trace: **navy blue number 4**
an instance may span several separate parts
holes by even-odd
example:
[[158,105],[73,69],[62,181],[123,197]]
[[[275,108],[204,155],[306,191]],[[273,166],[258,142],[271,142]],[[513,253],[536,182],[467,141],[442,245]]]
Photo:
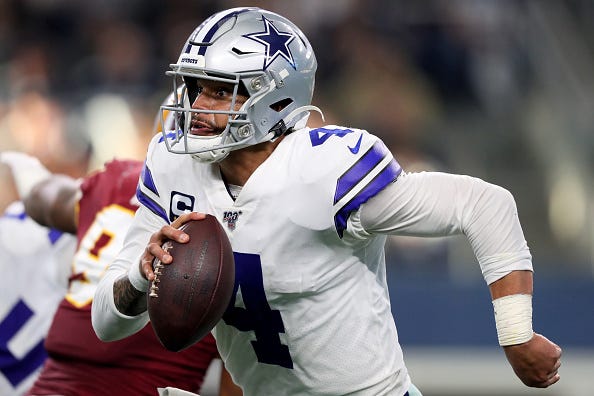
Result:
[[11,353],[8,346],[9,342],[28,321],[33,317],[34,313],[23,300],[19,300],[0,323],[0,371],[15,388],[25,379],[42,365],[47,356],[46,352],[43,345],[43,340],[39,341],[25,356],[18,358]]
[[[292,369],[293,365],[288,346],[281,343],[280,334],[285,332],[283,321],[279,311],[271,309],[266,298],[263,283],[262,267],[259,254],[234,253],[235,265],[235,282],[233,294],[229,305],[223,317],[225,323],[236,328],[240,331],[254,331],[256,340],[251,343],[259,362],[269,364],[276,365]],[[237,292],[240,287],[245,308],[235,306]]]

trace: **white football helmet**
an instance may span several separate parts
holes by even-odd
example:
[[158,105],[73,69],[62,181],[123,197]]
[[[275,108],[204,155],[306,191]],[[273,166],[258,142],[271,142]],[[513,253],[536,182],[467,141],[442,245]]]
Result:
[[[168,150],[174,153],[191,154],[202,162],[216,162],[225,158],[230,151],[272,140],[284,134],[290,129],[305,126],[310,110],[320,110],[311,105],[317,64],[314,52],[308,40],[298,27],[285,18],[273,12],[251,7],[242,7],[219,12],[206,20],[195,29],[186,42],[178,60],[166,74],[173,77],[173,92],[182,92],[180,96],[174,95],[174,104],[161,106],[161,113],[168,112],[175,114],[175,129],[161,127]],[[233,99],[229,111],[195,110],[191,108],[195,96],[183,84],[185,78],[197,78],[234,84]],[[189,133],[192,113],[222,113],[228,116],[227,126],[221,134],[214,136],[197,136]],[[249,98],[238,111],[234,111],[237,92],[247,93]],[[161,116],[162,123],[168,118]]]

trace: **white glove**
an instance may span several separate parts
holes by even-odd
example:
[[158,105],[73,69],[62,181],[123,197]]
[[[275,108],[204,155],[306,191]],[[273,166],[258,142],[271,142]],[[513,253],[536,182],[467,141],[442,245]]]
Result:
[[172,387],[167,387],[165,388],[158,388],[158,390],[159,396],[200,396],[198,394]]
[[0,152],[0,162],[5,164],[11,169],[18,193],[21,200],[28,196],[34,186],[39,182],[49,177],[51,174],[41,162],[36,158],[25,153],[10,151]]

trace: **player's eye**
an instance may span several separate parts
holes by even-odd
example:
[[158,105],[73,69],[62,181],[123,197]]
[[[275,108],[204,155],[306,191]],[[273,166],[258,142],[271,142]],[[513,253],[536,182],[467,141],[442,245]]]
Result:
[[216,91],[216,96],[223,98],[232,95],[232,91],[230,88],[224,87],[218,87]]

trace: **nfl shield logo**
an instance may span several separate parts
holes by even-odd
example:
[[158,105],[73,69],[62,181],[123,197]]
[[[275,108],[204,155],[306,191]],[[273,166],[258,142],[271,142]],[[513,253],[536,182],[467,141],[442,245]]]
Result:
[[226,223],[229,229],[234,230],[236,227],[236,223],[239,217],[242,213],[241,211],[225,211],[223,215],[223,222]]

